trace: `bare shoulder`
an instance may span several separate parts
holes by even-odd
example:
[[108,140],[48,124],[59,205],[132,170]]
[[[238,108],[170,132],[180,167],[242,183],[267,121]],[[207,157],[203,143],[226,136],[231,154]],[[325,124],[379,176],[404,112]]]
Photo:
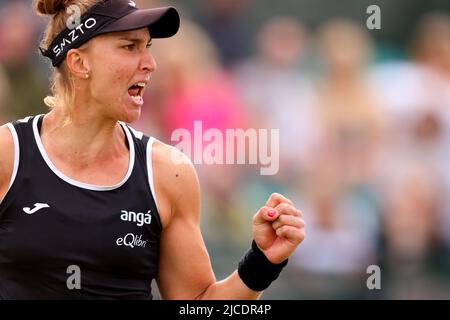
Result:
[[[200,200],[200,186],[198,176],[195,168],[191,161],[186,155],[176,148],[166,144],[158,140],[155,140],[152,153],[152,157],[155,187],[159,204],[161,219],[164,225],[168,225],[175,214],[180,213],[195,212],[199,212]],[[190,206],[192,210],[181,210],[185,206]]]
[[9,129],[6,125],[0,127],[0,199],[2,199],[6,192],[9,185],[13,170],[14,162],[14,143],[13,138]]

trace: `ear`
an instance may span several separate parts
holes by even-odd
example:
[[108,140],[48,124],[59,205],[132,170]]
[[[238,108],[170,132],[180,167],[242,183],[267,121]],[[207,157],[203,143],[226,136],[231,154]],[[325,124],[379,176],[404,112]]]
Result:
[[88,75],[90,71],[90,67],[88,57],[86,53],[81,51],[77,49],[72,49],[67,53],[66,60],[67,68],[74,77],[82,79],[86,79],[86,75]]

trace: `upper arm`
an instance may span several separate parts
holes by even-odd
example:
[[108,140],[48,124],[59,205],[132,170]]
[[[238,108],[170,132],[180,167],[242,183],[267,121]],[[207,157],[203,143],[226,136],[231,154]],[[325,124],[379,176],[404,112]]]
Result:
[[[198,178],[194,167],[190,161],[175,148],[158,143],[154,147],[153,158],[155,185],[158,200],[162,200],[159,207],[163,225],[160,247],[159,273],[157,281],[162,298],[167,299],[194,299],[201,295],[211,284],[215,283],[215,278],[207,251],[200,230],[200,190]],[[180,159],[184,159],[183,163],[177,164],[173,161],[174,155]]]
[[0,127],[0,201],[2,200],[8,190],[11,179],[12,178],[14,162],[14,141],[9,129],[6,125]]

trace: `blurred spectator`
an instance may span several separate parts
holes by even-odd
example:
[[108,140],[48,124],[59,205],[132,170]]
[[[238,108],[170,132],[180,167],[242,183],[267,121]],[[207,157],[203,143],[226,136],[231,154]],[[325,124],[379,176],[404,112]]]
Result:
[[434,12],[425,16],[421,21],[417,29],[416,36],[413,43],[413,55],[417,62],[428,69],[424,75],[429,106],[427,128],[431,132],[430,143],[434,142],[435,149],[430,151],[429,157],[440,159],[439,163],[434,163],[436,168],[439,170],[440,181],[444,191],[440,193],[441,199],[440,203],[442,206],[440,224],[442,237],[450,253],[450,203],[449,199],[450,189],[450,173],[447,160],[450,155],[450,40],[449,36],[450,32],[450,14],[441,12]]
[[193,132],[194,121],[202,121],[203,129],[215,128],[223,131],[228,128],[238,128],[244,125],[244,115],[238,95],[231,77],[221,68],[217,60],[216,49],[207,36],[198,26],[191,22],[184,21],[182,30],[172,39],[156,44],[154,50],[154,55],[159,64],[150,96],[150,100],[156,105],[162,106],[162,121],[164,128],[165,137],[169,139],[174,129],[185,128]]
[[26,116],[41,113],[45,113],[47,109],[43,103],[43,99],[47,93],[48,81],[48,75],[42,72],[37,66],[37,40],[39,25],[35,16],[29,4],[24,1],[9,1],[0,10],[0,62],[5,70],[6,76],[10,84],[10,91],[6,103],[8,112],[15,118],[22,118]]
[[246,56],[247,52],[246,36],[245,33],[247,24],[245,22],[246,17],[245,15],[252,0],[202,0],[204,10],[202,19],[200,19],[202,25],[208,33],[218,49],[220,59],[222,64],[228,68]]
[[448,77],[450,77],[450,41],[449,37],[450,31],[450,14],[442,12],[433,12],[428,14],[422,18],[417,28],[413,45],[413,55],[417,61],[435,69],[435,71],[445,74]]
[[315,187],[308,195],[309,200],[304,202],[302,207],[305,212],[305,220],[308,226],[308,233],[302,249],[292,257],[289,272],[289,281],[291,288],[296,290],[297,298],[306,299],[360,299],[366,296],[366,270],[368,266],[377,263],[377,250],[379,225],[375,201],[371,192],[362,188],[344,188],[331,178],[324,175],[321,179],[314,180]]
[[308,35],[305,27],[294,18],[281,16],[272,18],[264,24],[257,37],[257,51],[255,55],[237,66],[235,70],[235,76],[239,84],[239,88],[251,118],[251,126],[257,128],[280,129],[280,171],[275,177],[287,184],[289,180],[298,179],[297,173],[306,170],[313,160],[314,147],[318,136],[317,127],[316,100],[315,93],[310,82],[300,67],[303,59],[308,50]]
[[384,269],[388,275],[385,279],[384,298],[395,299],[419,299],[436,298],[440,297],[439,286],[435,285],[440,282],[432,264],[432,255],[437,245],[437,212],[438,206],[436,177],[432,175],[433,171],[429,167],[425,167],[404,163],[396,168],[396,175],[392,176],[389,182],[385,187],[384,199],[386,204],[385,211],[385,223],[386,263]]
[[334,161],[336,168],[341,174],[340,179],[344,179],[350,184],[367,184],[374,178],[377,153],[383,128],[379,99],[374,88],[369,81],[368,65],[372,56],[372,43],[368,35],[358,24],[345,20],[333,20],[325,23],[319,30],[319,43],[321,51],[321,55],[324,59],[322,76],[319,80],[319,103],[324,132],[323,148],[325,153],[324,157],[329,161]]
[[8,80],[4,71],[3,68],[0,68],[0,126],[12,120],[14,120],[13,119],[9,113],[9,111],[7,107],[7,99],[9,95],[9,89],[10,91]]
[[429,168],[417,166],[410,163],[404,163],[402,167],[396,165],[397,174],[389,179],[390,183],[385,186],[384,194],[385,198],[386,232],[387,248],[388,254],[392,260],[396,261],[420,260],[424,259],[428,253],[430,247],[436,239],[437,219],[437,188],[435,176],[431,175]]

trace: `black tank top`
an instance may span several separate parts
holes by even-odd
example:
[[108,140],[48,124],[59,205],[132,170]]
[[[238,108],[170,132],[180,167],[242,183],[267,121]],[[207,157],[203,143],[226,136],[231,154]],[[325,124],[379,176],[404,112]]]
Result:
[[123,181],[117,185],[108,187],[91,185],[72,180],[57,169],[49,159],[40,139],[40,131],[43,115],[20,120],[8,125],[13,136],[15,149],[14,171],[9,190],[0,204],[0,299],[152,299],[151,282],[158,274],[159,242],[162,229],[154,194],[151,153],[154,139],[147,137],[120,122],[126,136],[130,155],[129,171]]

